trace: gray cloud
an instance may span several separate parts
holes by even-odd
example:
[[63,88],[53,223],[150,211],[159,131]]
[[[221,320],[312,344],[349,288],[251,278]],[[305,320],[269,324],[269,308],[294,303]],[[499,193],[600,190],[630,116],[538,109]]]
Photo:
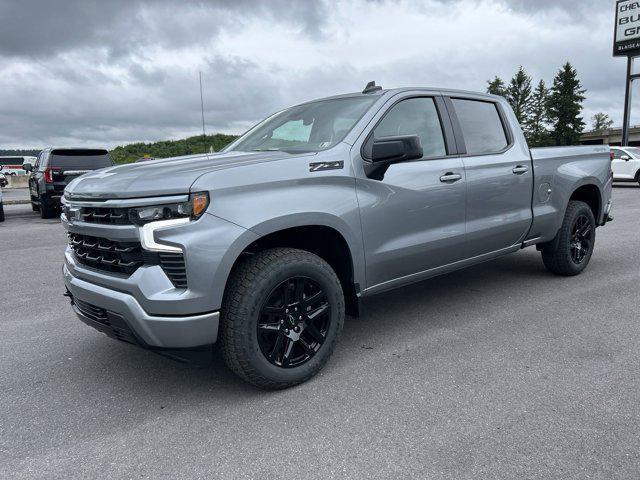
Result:
[[161,45],[173,48],[191,44],[214,36],[223,28],[241,28],[254,18],[264,18],[291,23],[310,35],[319,35],[321,30],[328,6],[324,2],[289,0],[203,0],[188,2],[177,0],[105,0],[39,0],[35,1],[15,0],[4,0],[0,5],[0,18],[4,19],[0,33],[0,55],[11,56],[39,56],[57,54],[71,50],[98,47],[106,49],[110,55],[117,57],[141,50],[151,45]]
[[[508,79],[521,64],[536,78],[550,83],[558,67],[567,60],[574,62],[589,93],[584,116],[587,120],[597,111],[605,111],[619,122],[622,99],[624,61],[611,58],[612,6],[593,1],[447,0],[425,0],[418,8],[414,2],[395,0],[352,0],[334,4],[323,1],[277,0],[249,0],[182,2],[178,0],[89,2],[85,0],[15,2],[6,0],[0,4],[0,18],[11,18],[0,31],[0,148],[44,146],[50,144],[94,144],[111,146],[136,141],[150,141],[199,134],[200,122],[198,71],[203,71],[207,130],[239,133],[259,119],[287,105],[313,98],[360,89],[372,78],[385,86],[426,85],[483,90],[487,79],[497,74]],[[588,17],[572,16],[572,7],[597,6]],[[451,27],[451,22],[462,22],[463,36]],[[574,19],[569,29],[567,19]]]

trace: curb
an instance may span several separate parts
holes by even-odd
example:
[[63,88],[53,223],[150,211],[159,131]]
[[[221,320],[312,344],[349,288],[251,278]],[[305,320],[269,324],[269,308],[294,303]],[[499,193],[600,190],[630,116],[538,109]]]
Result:
[[30,200],[7,200],[2,202],[4,206],[5,205],[14,205],[29,204],[30,202]]

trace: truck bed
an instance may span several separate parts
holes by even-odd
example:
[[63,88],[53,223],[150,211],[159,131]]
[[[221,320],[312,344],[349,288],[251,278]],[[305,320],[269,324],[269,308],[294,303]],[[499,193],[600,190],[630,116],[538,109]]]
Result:
[[607,145],[589,146],[550,147],[530,149],[534,175],[534,186],[532,203],[533,219],[532,227],[528,236],[528,240],[538,243],[553,239],[562,222],[564,212],[568,203],[570,194],[583,185],[595,185],[599,187],[601,192],[598,196],[600,215],[596,220],[598,224],[602,223],[607,200],[611,195],[611,165],[610,150]]

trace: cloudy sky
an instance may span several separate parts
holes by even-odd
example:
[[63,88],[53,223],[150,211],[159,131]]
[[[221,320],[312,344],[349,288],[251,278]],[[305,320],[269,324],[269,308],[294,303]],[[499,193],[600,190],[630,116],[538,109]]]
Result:
[[587,93],[584,115],[587,122],[595,112],[604,111],[621,124],[626,60],[611,58],[615,0],[435,0],[413,1],[387,0],[221,0],[199,1],[171,0],[144,1],[126,0],[0,0],[0,148],[38,148],[48,145],[115,145],[137,141],[151,141],[197,135],[201,130],[198,72],[202,70],[207,133],[220,132],[239,133],[268,114],[294,103],[322,96],[361,90],[367,81],[374,80],[386,87],[419,85],[484,90],[488,79],[497,74],[508,80],[520,64],[535,78],[550,82],[559,66],[569,59],[577,68]]

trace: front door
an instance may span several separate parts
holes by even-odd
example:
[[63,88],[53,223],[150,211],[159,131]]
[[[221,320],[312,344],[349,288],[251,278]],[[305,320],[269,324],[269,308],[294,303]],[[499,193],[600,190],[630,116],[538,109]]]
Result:
[[615,148],[611,151],[615,154],[611,164],[612,172],[613,170],[614,179],[623,180],[633,180],[637,171],[640,161],[636,160],[630,152]]
[[520,142],[514,142],[514,137],[498,104],[490,101],[467,98],[451,98],[448,104],[453,111],[452,120],[463,141],[466,153],[462,157],[465,169],[467,188],[466,210],[467,256],[470,258],[511,247],[523,241],[532,223],[532,200],[533,178],[532,163],[528,149]]
[[362,173],[357,180],[357,193],[361,215],[364,247],[367,261],[367,288],[376,290],[394,286],[422,272],[463,259],[465,243],[465,206],[466,188],[463,162],[452,150],[450,138],[451,124],[440,98],[420,96],[401,99],[390,107],[371,132],[365,144],[381,137],[403,135],[419,135],[424,154],[421,159],[390,165],[381,179],[368,178]]

